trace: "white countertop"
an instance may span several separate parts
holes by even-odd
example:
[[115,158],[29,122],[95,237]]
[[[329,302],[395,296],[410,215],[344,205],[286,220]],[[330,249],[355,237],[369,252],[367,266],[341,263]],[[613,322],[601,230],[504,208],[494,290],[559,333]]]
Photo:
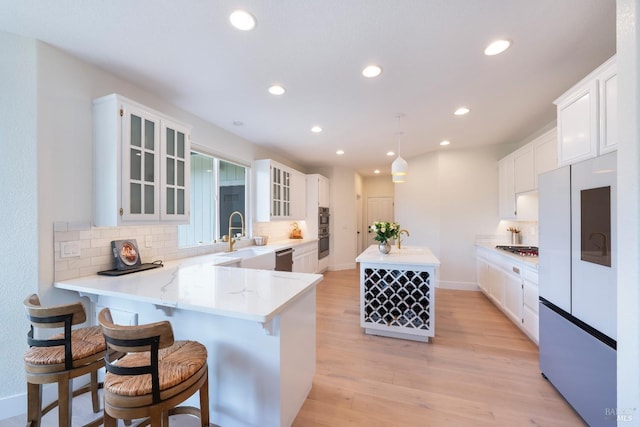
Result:
[[261,322],[267,322],[283,310],[290,303],[320,282],[324,277],[319,274],[293,273],[219,266],[236,260],[231,255],[212,254],[166,262],[164,267],[115,277],[95,275],[56,282],[55,287],[79,292],[83,294],[111,296],[173,308],[184,309]]
[[399,251],[397,246],[392,246],[389,254],[383,254],[379,252],[378,245],[371,245],[356,258],[356,262],[375,264],[397,264],[406,265],[429,266],[439,266],[440,262],[433,254],[429,248],[418,246],[403,246]]
[[[538,267],[539,259],[538,257],[526,256],[515,254],[511,252],[496,248],[496,244],[484,243],[477,243],[476,246],[479,247],[491,250],[498,254],[502,256],[509,257],[526,263],[536,268]],[[513,246],[529,246],[527,245],[510,245]],[[507,244],[500,244],[503,245],[509,245]]]

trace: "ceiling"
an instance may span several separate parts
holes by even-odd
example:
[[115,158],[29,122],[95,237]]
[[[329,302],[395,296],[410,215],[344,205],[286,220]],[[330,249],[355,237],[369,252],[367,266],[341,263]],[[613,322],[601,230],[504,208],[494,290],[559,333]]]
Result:
[[[402,156],[408,158],[431,151],[520,142],[555,119],[554,99],[615,53],[615,0],[135,0],[0,0],[0,30],[44,41],[115,74],[185,110],[250,141],[265,146],[308,168],[342,164],[370,176],[376,168],[388,175],[392,159],[384,153],[396,149],[400,138]],[[229,25],[228,15],[240,7],[257,17],[255,30],[243,33]],[[496,38],[508,38],[514,43],[505,53],[491,57],[483,55],[484,48]],[[382,66],[383,73],[375,79],[365,79],[360,71],[371,62]],[[266,89],[276,82],[288,90],[279,98],[268,93]],[[464,116],[453,116],[454,109],[466,105],[472,111]],[[309,131],[314,124],[324,128],[318,135]],[[447,148],[438,145],[444,138],[452,142]],[[341,157],[335,154],[339,148],[346,152]]]

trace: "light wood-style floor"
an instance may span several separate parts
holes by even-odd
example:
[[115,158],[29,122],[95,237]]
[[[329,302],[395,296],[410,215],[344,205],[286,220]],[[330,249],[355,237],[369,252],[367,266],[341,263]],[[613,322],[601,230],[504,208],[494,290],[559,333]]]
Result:
[[317,293],[317,370],[312,389],[293,427],[342,427],[509,426],[583,426],[581,419],[546,380],[539,374],[537,346],[479,292],[436,289],[436,335],[428,344],[362,334],[359,324],[359,279],[357,270],[326,273]]
[[[539,372],[537,347],[479,292],[457,291],[436,289],[436,336],[429,344],[365,335],[359,325],[359,279],[357,270],[327,272],[317,291],[317,371],[311,391],[292,427],[367,427],[562,426],[585,426],[580,418]],[[74,425],[80,425],[96,417],[82,410],[90,407],[89,401],[82,403],[83,396],[74,400]],[[171,418],[172,425],[183,427],[198,426],[197,420],[184,416]],[[24,415],[0,422],[0,427],[24,426]],[[43,419],[43,427],[55,426],[57,416],[53,411]]]

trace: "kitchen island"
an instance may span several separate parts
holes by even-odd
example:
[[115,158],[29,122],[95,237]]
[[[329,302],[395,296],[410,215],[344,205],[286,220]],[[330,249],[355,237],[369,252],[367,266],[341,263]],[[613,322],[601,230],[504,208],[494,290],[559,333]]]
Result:
[[271,427],[291,425],[311,388],[316,362],[316,286],[324,276],[316,274],[290,273],[214,265],[228,262],[229,258],[210,256],[168,262],[161,268],[115,277],[94,275],[55,283],[54,287],[74,291],[91,299],[95,314],[104,307],[110,308],[117,324],[142,324],[164,320],[171,321],[176,339],[198,340],[208,349],[210,413],[212,422],[225,427]]
[[365,333],[424,342],[428,342],[429,338],[434,336],[435,328],[435,298],[436,270],[440,262],[427,247],[410,246],[399,249],[392,247],[390,254],[380,254],[377,245],[372,245],[357,257],[356,261],[360,263],[360,321]]

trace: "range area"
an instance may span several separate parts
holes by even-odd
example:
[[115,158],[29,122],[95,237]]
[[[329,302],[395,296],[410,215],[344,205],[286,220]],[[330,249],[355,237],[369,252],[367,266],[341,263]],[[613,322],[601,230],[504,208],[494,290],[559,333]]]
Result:
[[496,248],[502,250],[510,252],[514,254],[522,256],[526,256],[537,257],[539,253],[538,252],[538,246],[515,246],[501,245],[497,245]]

